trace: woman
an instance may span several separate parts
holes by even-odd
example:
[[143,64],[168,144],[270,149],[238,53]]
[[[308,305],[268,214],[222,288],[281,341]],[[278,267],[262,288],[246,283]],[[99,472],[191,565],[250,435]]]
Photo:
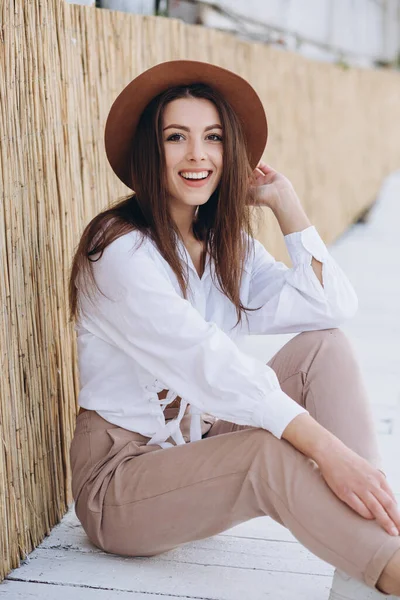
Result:
[[[133,556],[152,556],[191,541],[211,536],[256,516],[267,515],[289,528],[300,542],[336,568],[330,599],[381,598],[383,593],[400,595],[400,515],[392,492],[382,472],[368,402],[358,366],[345,336],[337,327],[357,311],[355,292],[307,217],[289,180],[260,161],[267,139],[267,124],[261,101],[250,85],[232,72],[201,62],[173,61],[155,66],[132,81],[115,100],[107,120],[105,142],[108,159],[117,176],[136,193],[95,217],[85,229],[74,259],[70,282],[71,314],[77,321],[80,378],[79,413],[71,448],[72,484],[76,513],[91,541],[105,551]],[[252,204],[271,208],[280,225],[293,265],[291,269],[276,261],[252,235],[249,216]],[[266,365],[240,351],[236,343],[243,334],[302,332],[287,343]]]

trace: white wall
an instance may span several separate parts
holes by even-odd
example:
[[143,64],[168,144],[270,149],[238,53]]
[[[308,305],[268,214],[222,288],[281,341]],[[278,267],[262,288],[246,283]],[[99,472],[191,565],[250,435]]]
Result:
[[154,14],[155,4],[154,0],[102,0],[101,3],[102,8],[106,8],[125,12],[129,12],[137,14],[152,15]]
[[95,6],[95,0],[66,0],[67,2],[68,3],[73,4],[77,4],[89,6]]
[[[377,60],[393,61],[400,51],[400,0],[203,0],[201,14],[204,24],[211,27],[233,29],[257,38],[272,41],[281,40],[285,46],[315,58],[335,60],[342,54],[350,63],[370,64]],[[205,5],[214,3],[229,13],[234,13],[244,18],[239,26],[233,19],[221,15]],[[179,0],[174,0],[175,7],[180,4]]]

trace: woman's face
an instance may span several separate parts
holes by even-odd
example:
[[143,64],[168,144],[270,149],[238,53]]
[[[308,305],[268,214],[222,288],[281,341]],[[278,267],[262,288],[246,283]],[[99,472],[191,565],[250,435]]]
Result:
[[218,112],[214,104],[210,100],[195,98],[181,98],[169,102],[164,109],[163,120],[163,135],[169,200],[176,205],[197,206],[206,203],[217,187],[221,177],[223,160],[223,146],[222,139],[223,133]]

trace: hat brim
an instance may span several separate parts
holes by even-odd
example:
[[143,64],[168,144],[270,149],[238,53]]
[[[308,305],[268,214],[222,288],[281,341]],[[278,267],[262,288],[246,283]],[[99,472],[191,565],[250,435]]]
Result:
[[242,125],[250,164],[253,169],[257,166],[266,146],[268,131],[267,120],[261,100],[253,88],[245,79],[230,71],[212,64],[198,61],[176,60],[159,64],[147,70],[131,81],[122,91],[113,103],[108,116],[105,128],[105,148],[107,157],[112,168],[116,174],[127,186],[131,187],[129,172],[129,160],[132,141],[141,115],[148,104],[153,98],[169,88],[194,83],[204,83],[218,91],[229,103],[237,115]]

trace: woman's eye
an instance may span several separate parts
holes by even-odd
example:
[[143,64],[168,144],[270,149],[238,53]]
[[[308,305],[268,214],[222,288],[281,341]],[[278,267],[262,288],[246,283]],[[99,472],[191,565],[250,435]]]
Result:
[[[166,141],[177,142],[183,139],[185,139],[183,134],[179,133],[174,133],[169,136]],[[220,142],[222,141],[222,137],[220,135],[216,134],[209,134],[206,139],[211,141]]]
[[183,139],[183,135],[178,133],[177,133],[170,135],[167,139],[167,141],[174,141],[172,142],[179,141],[182,137]]
[[211,139],[211,141],[222,141],[222,137],[220,135],[216,134],[210,134],[208,137],[208,139]]

